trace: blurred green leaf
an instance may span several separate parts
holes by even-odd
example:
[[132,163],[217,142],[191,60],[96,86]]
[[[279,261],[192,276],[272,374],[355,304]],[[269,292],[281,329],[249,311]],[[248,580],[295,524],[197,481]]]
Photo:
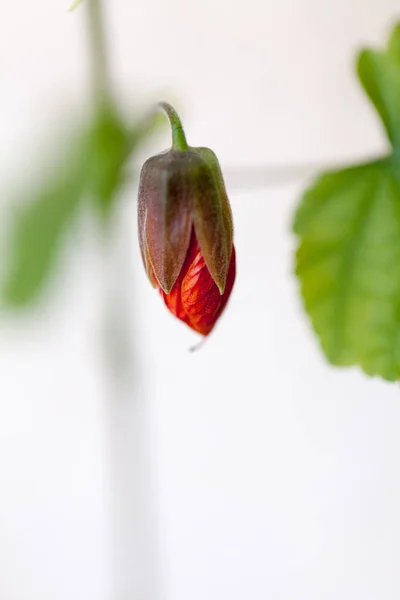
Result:
[[388,45],[388,51],[392,58],[398,62],[400,62],[400,23],[397,23],[394,27],[389,38]]
[[393,31],[389,41],[387,51],[378,51],[367,49],[360,52],[357,65],[357,69],[360,80],[365,90],[383,122],[389,139],[393,145],[400,145],[400,113],[399,109],[400,103],[400,27],[396,26]]
[[124,170],[128,160],[142,140],[149,136],[152,132],[158,128],[160,121],[159,115],[153,113],[134,124],[132,128],[127,127],[113,111],[105,108],[99,115],[92,128],[90,137],[88,163],[88,177],[91,194],[102,218],[107,220],[112,211],[113,205],[118,196],[119,189],[125,182],[125,175]]
[[400,379],[400,164],[398,158],[400,151],[400,29],[397,25],[392,35],[387,52],[363,51],[359,57],[358,70],[362,83],[383,121],[394,150],[388,157],[366,164],[321,175],[305,193],[295,215],[293,228],[300,241],[296,255],[296,273],[300,281],[304,304],[328,360],[335,365],[359,365],[367,374],[380,376],[391,381]]
[[3,301],[6,306],[23,306],[36,298],[53,266],[66,230],[74,217],[82,199],[86,181],[83,165],[78,158],[82,156],[83,143],[80,138],[75,143],[71,153],[64,162],[54,167],[48,178],[38,190],[32,192],[32,200],[23,203],[11,222],[10,244],[6,258],[7,269],[3,286]]
[[389,53],[382,53],[369,50],[364,50],[360,55],[358,63],[358,74],[365,90],[370,98],[382,120],[386,130],[390,142],[394,145],[400,144],[400,113],[398,109],[400,102],[400,61],[395,60]]
[[75,0],[68,10],[69,12],[73,12],[82,2],[84,0]]
[[90,132],[87,161],[88,168],[87,175],[91,194],[102,217],[106,219],[110,216],[114,201],[122,181],[122,170],[131,151],[129,135],[127,129],[117,115],[111,110],[106,108],[98,116]]
[[2,298],[4,306],[13,307],[24,306],[35,300],[42,290],[56,263],[57,258],[69,226],[78,215],[83,202],[87,199],[91,200],[104,221],[109,219],[121,185],[125,183],[124,168],[129,157],[142,139],[148,135],[158,125],[158,120],[152,116],[138,123],[129,130],[111,109],[103,107],[87,130],[82,130],[74,139],[67,154],[55,161],[49,169],[47,176],[40,187],[32,192],[32,199],[23,202],[21,207],[10,224],[10,246],[7,251],[8,262],[2,292]]

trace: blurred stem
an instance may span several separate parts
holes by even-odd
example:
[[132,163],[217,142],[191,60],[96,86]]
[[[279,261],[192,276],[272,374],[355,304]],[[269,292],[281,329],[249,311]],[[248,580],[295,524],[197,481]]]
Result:
[[155,501],[156,491],[153,478],[150,435],[151,427],[149,407],[145,381],[141,373],[140,356],[137,352],[136,339],[131,333],[136,330],[133,320],[135,313],[135,300],[130,284],[134,276],[131,261],[131,221],[125,209],[114,213],[112,234],[102,246],[103,256],[102,262],[104,293],[104,370],[107,395],[106,402],[108,433],[109,481],[108,492],[109,496],[112,574],[112,598],[120,600],[159,600],[163,599],[158,538],[158,518]]
[[186,138],[183,128],[182,123],[177,113],[173,107],[169,104],[165,102],[160,102],[158,105],[159,108],[165,112],[170,122],[171,127],[172,131],[172,146],[174,150],[185,151],[189,149]]
[[103,4],[102,0],[86,0],[89,48],[91,64],[92,84],[94,100],[97,105],[112,104],[112,94],[108,68],[108,61],[107,48],[104,24]]

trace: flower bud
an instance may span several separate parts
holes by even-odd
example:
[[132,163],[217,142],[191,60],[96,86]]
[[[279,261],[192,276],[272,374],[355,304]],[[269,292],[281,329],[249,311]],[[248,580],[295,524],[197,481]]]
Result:
[[236,269],[233,236],[232,215],[219,163],[214,153],[209,148],[194,148],[187,145],[179,118],[170,105],[162,104],[171,122],[173,137],[172,149],[147,160],[142,168],[139,185],[138,212],[139,238],[143,261],[150,280],[159,290],[167,306],[172,313],[202,335],[208,335],[225,307],[233,287]]

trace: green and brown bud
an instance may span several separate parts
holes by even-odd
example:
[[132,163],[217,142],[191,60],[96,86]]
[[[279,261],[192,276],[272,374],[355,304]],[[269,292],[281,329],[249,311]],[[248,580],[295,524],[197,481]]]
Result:
[[201,334],[208,335],[225,306],[233,286],[235,275],[235,254],[233,246],[233,234],[232,215],[220,167],[214,152],[207,148],[194,148],[187,145],[180,121],[175,112],[169,105],[162,105],[171,120],[173,135],[173,145],[171,149],[147,160],[141,171],[139,187],[138,217],[140,246],[144,263],[150,280],[160,291],[169,309],[179,318]]

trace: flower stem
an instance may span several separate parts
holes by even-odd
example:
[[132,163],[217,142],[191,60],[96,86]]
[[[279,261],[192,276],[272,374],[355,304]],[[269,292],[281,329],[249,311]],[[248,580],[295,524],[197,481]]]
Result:
[[86,0],[87,10],[87,22],[88,32],[89,50],[91,61],[92,87],[95,103],[99,105],[108,104],[112,104],[112,95],[108,67],[107,49],[106,38],[104,29],[103,8],[102,0]]
[[172,132],[172,149],[179,151],[185,151],[189,149],[186,138],[183,128],[182,123],[177,113],[173,107],[169,104],[165,102],[160,102],[157,106],[165,112],[169,120],[171,126]]

